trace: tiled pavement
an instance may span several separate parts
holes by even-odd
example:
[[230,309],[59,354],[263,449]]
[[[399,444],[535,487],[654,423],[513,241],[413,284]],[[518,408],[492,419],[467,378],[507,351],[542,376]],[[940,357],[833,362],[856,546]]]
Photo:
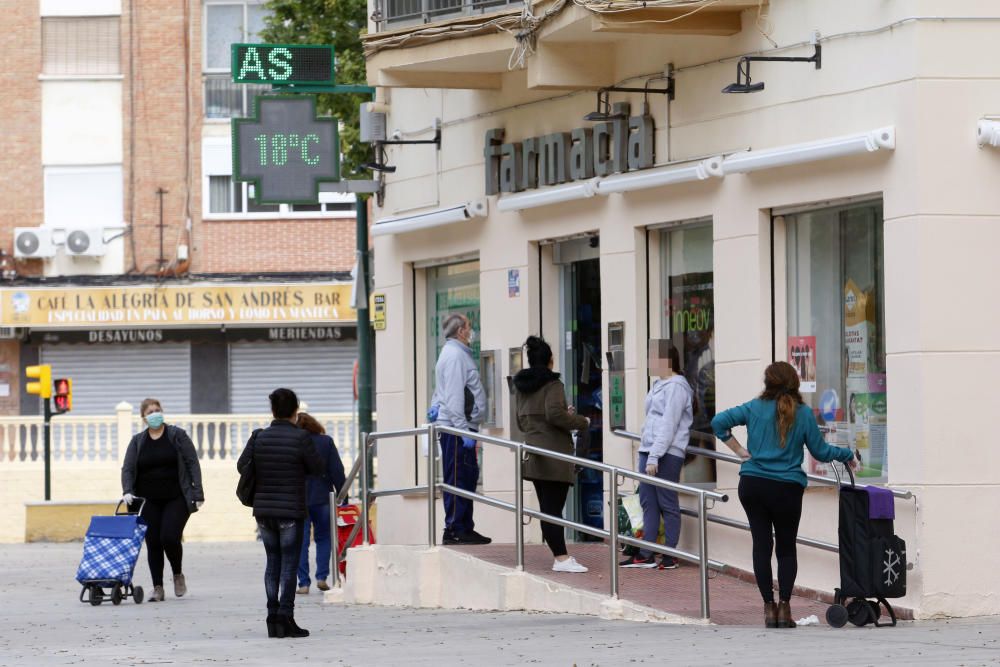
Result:
[[[679,568],[672,570],[642,569],[619,569],[620,597],[626,600],[679,615],[700,618],[699,568],[683,562]],[[547,545],[525,545],[525,571],[576,588],[604,595],[609,595],[610,552],[606,545],[598,543],[569,544],[570,554],[591,571],[583,574],[558,573],[551,570],[553,560]],[[763,606],[756,586],[731,576],[710,572],[709,593],[711,622],[721,625],[763,625]],[[514,544],[492,544],[484,546],[455,546],[449,547],[499,565],[514,567],[516,559]],[[793,618],[798,619],[814,614],[825,624],[826,604],[800,597],[794,597],[791,602]]]

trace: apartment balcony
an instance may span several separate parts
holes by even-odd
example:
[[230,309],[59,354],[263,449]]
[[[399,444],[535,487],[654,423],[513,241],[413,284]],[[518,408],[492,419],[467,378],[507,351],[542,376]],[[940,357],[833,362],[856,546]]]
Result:
[[527,69],[527,87],[535,89],[571,90],[599,88],[613,83],[618,52],[637,51],[662,41],[664,36],[730,36],[741,32],[745,10],[758,10],[759,0],[720,0],[705,3],[662,0],[654,7],[652,2],[609,0],[605,2],[547,0],[531,5],[531,18],[523,15],[524,3],[505,0],[369,0],[374,31],[364,37],[369,82],[376,86],[478,89],[500,89],[502,75],[514,69]]

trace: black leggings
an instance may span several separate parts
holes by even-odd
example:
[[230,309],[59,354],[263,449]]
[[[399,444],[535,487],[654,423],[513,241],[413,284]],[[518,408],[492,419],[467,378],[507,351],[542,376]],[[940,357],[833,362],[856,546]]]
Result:
[[170,563],[173,574],[182,574],[182,561],[183,551],[181,541],[182,533],[190,515],[185,497],[180,496],[169,500],[147,500],[142,515],[148,526],[145,538],[147,549],[147,558],[154,586],[163,586],[164,553]]
[[797,573],[796,539],[801,514],[804,486],[794,482],[784,482],[746,475],[740,477],[738,493],[740,501],[746,511],[752,536],[754,574],[764,602],[774,602],[771,560],[772,549],[776,552],[778,567],[779,599],[784,602],[790,600]]
[[[541,480],[533,480],[541,512],[561,518],[570,485],[564,482]],[[561,526],[542,520],[541,527],[543,539],[547,544],[555,557],[566,555],[565,529]]]

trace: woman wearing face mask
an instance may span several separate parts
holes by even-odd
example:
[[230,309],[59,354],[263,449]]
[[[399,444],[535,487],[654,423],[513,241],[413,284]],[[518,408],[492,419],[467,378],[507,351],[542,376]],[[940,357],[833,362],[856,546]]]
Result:
[[180,598],[188,591],[182,569],[182,534],[190,514],[196,511],[204,502],[200,464],[192,441],[182,428],[165,424],[162,407],[158,399],[148,398],[141,403],[140,413],[147,428],[132,437],[125,454],[122,470],[123,500],[131,506],[135,498],[145,498],[145,504],[142,515],[148,526],[145,538],[148,562],[153,583],[153,592],[148,601],[164,601],[163,577],[164,553],[172,568],[175,595]]

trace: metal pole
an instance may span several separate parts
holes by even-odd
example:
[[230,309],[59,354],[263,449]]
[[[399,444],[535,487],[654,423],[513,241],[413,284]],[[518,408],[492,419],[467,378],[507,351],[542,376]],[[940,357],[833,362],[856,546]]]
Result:
[[[366,434],[372,432],[372,376],[371,339],[372,333],[370,328],[368,283],[369,271],[368,209],[366,197],[356,194],[356,241],[358,265],[357,286],[357,330],[359,369],[358,376],[358,413],[359,429]],[[367,473],[371,474],[370,466]]]
[[514,499],[515,509],[515,522],[516,569],[523,572],[524,566],[524,535],[523,512],[523,502],[522,451],[519,445],[514,451],[515,461],[515,495]]
[[701,604],[701,613],[703,619],[710,619],[708,579],[708,558],[707,515],[706,498],[704,493],[699,493],[698,498],[699,546],[699,565]]
[[337,519],[337,500],[338,490],[335,489],[329,493],[330,511],[331,556],[331,570],[335,589],[341,587],[341,580],[339,568],[339,545]]
[[428,507],[427,511],[428,517],[428,546],[432,548],[436,545],[436,488],[437,432],[436,428],[433,424],[429,424],[427,432],[428,444],[427,469]]
[[370,538],[368,528],[369,479],[368,469],[369,465],[369,453],[368,432],[361,432],[360,452],[362,457],[360,473],[361,479],[361,501],[362,506],[361,510],[363,545],[368,547],[370,543]]
[[618,476],[615,471],[609,472],[611,497],[610,504],[611,508],[610,515],[610,555],[611,559],[610,576],[611,596],[616,600],[619,596],[618,545],[618,503],[619,499]]
[[51,500],[51,420],[52,415],[50,402],[50,398],[45,398],[43,402],[44,410],[43,436],[44,456],[44,499],[47,501]]
[[163,196],[169,192],[164,189],[160,186],[156,191],[159,201],[159,249],[158,270],[162,271],[166,263],[164,252],[164,237],[163,232],[164,228],[163,215]]

